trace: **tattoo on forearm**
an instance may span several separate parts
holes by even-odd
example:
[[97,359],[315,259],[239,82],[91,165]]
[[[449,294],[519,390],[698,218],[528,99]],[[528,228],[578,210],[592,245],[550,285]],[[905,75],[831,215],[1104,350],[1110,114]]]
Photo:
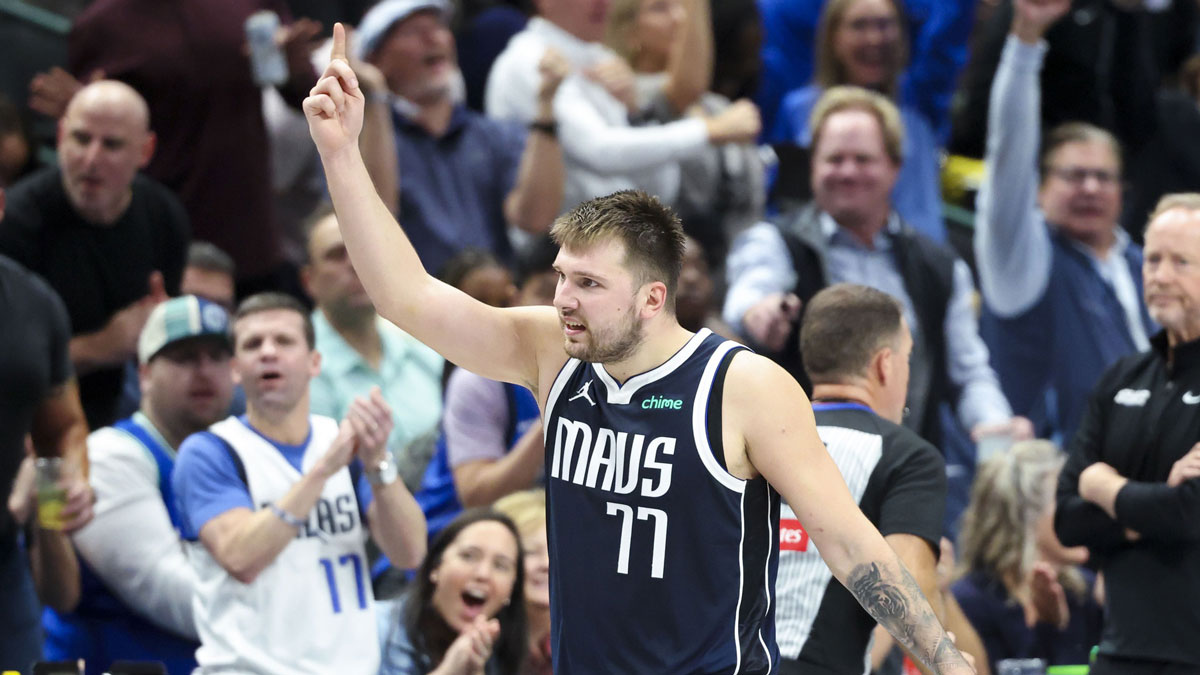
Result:
[[903,566],[899,566],[901,579],[886,578],[877,562],[858,564],[847,577],[847,587],[867,612],[915,655],[939,673],[945,665],[966,665],[963,658],[941,626],[915,580]]

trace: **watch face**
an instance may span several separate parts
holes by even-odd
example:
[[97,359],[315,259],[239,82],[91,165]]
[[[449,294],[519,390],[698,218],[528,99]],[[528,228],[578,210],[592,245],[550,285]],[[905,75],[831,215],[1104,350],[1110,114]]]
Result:
[[395,481],[398,476],[398,466],[389,458],[384,459],[374,470],[368,472],[368,478],[371,483],[377,485],[387,485]]

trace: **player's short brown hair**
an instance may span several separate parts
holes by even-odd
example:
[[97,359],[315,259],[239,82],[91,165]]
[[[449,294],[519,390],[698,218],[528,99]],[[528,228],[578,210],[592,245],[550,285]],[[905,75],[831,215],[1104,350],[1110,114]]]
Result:
[[639,285],[655,281],[662,281],[667,287],[667,306],[673,313],[675,294],[682,266],[685,246],[685,239],[680,220],[674,212],[655,197],[641,191],[627,190],[583,202],[556,220],[551,230],[551,236],[560,247],[568,249],[585,249],[601,241],[615,239],[625,244],[625,265],[634,275]]

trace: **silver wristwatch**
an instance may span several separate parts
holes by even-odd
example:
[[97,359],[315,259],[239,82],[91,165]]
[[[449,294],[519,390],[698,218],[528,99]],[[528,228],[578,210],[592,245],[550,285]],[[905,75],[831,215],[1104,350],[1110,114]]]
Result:
[[388,453],[379,463],[376,467],[369,469],[365,471],[368,481],[373,487],[387,486],[396,481],[398,477],[398,467]]

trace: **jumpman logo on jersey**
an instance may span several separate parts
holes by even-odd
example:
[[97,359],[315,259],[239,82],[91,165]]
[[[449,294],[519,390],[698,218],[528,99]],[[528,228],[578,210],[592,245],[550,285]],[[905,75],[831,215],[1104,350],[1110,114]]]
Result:
[[596,405],[592,399],[591,399],[589,391],[591,385],[593,381],[589,380],[582,386],[576,394],[567,401],[569,402],[580,398],[584,398],[592,406]]

